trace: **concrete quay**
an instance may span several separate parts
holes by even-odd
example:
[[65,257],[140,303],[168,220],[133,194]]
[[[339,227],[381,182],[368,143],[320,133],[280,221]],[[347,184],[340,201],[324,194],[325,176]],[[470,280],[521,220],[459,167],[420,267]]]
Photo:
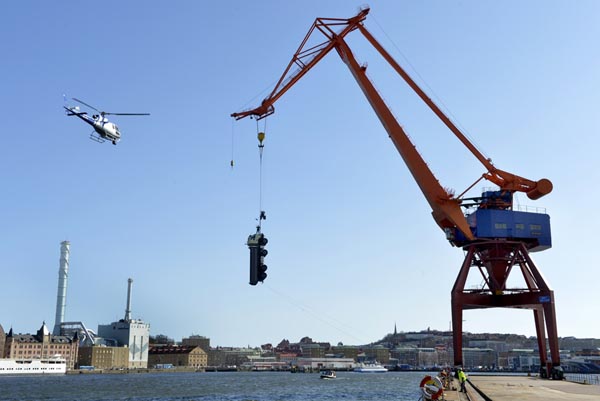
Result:
[[[516,376],[479,376],[473,375],[468,378],[471,385],[467,385],[469,401],[513,401],[517,400],[522,401],[567,401],[571,400],[576,401],[600,401],[600,386],[596,385],[581,384],[564,380],[560,381],[542,379],[538,377]],[[485,396],[480,395],[473,386],[473,385],[482,392]]]

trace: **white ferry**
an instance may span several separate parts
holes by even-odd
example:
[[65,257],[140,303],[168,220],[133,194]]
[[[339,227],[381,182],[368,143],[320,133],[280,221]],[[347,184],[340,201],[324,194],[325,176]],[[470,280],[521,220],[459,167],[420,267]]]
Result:
[[388,371],[388,369],[378,363],[366,364],[362,363],[354,367],[353,371],[355,372],[364,373],[383,373]]
[[38,374],[66,374],[66,359],[59,357],[52,357],[50,358],[14,359],[0,359],[0,375]]

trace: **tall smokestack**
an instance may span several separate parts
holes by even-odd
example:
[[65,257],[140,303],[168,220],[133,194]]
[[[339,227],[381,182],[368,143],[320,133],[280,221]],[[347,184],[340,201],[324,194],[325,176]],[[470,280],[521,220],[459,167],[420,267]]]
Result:
[[133,280],[129,277],[128,281],[127,302],[125,314],[125,319],[123,319],[127,322],[131,321],[131,292]]
[[58,286],[56,308],[55,325],[53,331],[53,335],[60,335],[60,328],[61,324],[64,320],[66,301],[67,283],[69,263],[70,245],[70,241],[63,241],[61,244],[61,253],[59,265],[59,269]]

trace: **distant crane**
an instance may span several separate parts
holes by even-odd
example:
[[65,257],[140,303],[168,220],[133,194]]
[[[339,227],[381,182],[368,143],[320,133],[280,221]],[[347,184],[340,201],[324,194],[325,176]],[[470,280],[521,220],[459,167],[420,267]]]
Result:
[[[231,114],[237,120],[250,116],[258,120],[274,113],[274,103],[334,48],[347,66],[382,123],[432,209],[432,216],[452,245],[462,247],[467,253],[451,293],[454,360],[455,366],[462,366],[462,326],[464,309],[503,307],[533,309],[543,377],[561,377],[557,329],[553,293],[528,253],[551,248],[550,220],[547,214],[516,210],[513,204],[513,193],[524,192],[533,201],[552,192],[553,185],[548,179],[530,180],[497,168],[487,159],[478,150],[368,31],[363,25],[370,8],[363,8],[357,15],[349,19],[329,18],[317,18],[271,93],[256,108]],[[355,30],[359,31],[413,90],[487,170],[460,195],[456,196],[441,186],[367,76],[366,67],[359,65],[344,39],[346,35]],[[484,191],[480,197],[465,198],[464,195],[484,178],[498,186],[497,190]],[[470,268],[476,268],[483,278],[484,285],[477,289],[464,289]],[[516,266],[523,276],[526,288],[508,288],[507,279]],[[325,35],[325,40],[317,45],[308,47],[307,43],[315,31]],[[547,330],[551,359],[548,360],[545,331]]]

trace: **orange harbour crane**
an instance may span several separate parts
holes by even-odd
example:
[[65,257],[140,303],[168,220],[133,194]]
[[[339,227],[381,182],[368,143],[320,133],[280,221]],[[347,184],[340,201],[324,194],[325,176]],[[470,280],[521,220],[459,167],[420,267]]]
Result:
[[[389,135],[431,208],[433,218],[453,246],[461,247],[466,255],[451,292],[451,298],[454,362],[455,366],[463,366],[462,333],[463,310],[494,307],[531,309],[534,315],[539,351],[542,377],[561,378],[557,328],[553,293],[528,253],[551,248],[550,219],[547,214],[516,210],[513,206],[513,194],[521,191],[534,201],[550,193],[553,187],[549,179],[531,180],[497,168],[465,136],[370,33],[363,25],[370,8],[363,8],[353,18],[317,18],[310,29],[270,94],[255,108],[231,114],[237,120],[249,117],[260,120],[274,113],[274,103],[332,50],[336,51],[350,71]],[[353,31],[359,31],[397,73],[484,167],[486,171],[458,196],[442,187],[366,74],[366,67],[359,65],[344,38]],[[495,184],[499,189],[484,191],[480,197],[465,198],[464,195],[483,179]],[[470,271],[475,269],[482,275],[484,285],[476,289],[464,289]],[[525,288],[509,288],[507,281],[514,269],[520,271],[525,284]],[[326,38],[317,45],[307,45],[315,34],[321,34]],[[548,337],[549,357],[546,342],[546,332]]]

